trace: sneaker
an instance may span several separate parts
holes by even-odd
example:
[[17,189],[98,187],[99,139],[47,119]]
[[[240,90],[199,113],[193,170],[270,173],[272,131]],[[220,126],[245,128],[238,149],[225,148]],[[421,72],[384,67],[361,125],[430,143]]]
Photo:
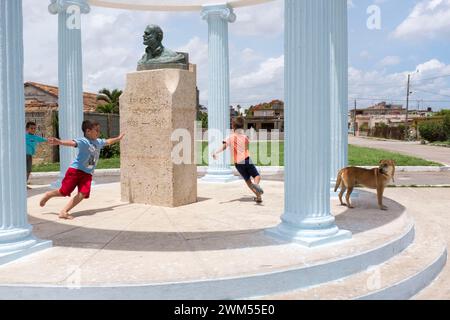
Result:
[[256,192],[260,194],[260,195],[264,194],[264,192],[262,188],[257,184],[253,184],[252,186]]
[[258,204],[261,204],[263,201],[261,197],[254,197],[254,201]]

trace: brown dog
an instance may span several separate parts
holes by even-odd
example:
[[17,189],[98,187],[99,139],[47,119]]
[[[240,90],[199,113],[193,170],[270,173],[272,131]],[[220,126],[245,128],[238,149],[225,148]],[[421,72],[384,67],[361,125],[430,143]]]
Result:
[[[350,196],[355,186],[360,185],[377,190],[378,205],[381,210],[387,210],[387,207],[383,205],[383,196],[384,190],[392,178],[394,182],[395,166],[395,162],[392,160],[381,160],[379,168],[366,169],[355,167],[348,167],[339,171],[336,182],[335,193],[340,186],[339,199],[342,205],[347,206],[350,208],[355,208],[351,205]],[[347,189],[346,200],[347,205],[343,203],[342,196]]]

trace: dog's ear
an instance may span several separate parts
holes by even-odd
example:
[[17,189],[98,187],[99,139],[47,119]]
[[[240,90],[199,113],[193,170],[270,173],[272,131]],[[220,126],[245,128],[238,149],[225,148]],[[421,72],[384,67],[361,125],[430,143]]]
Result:
[[379,165],[380,163],[380,165],[384,163],[385,160],[380,160]]

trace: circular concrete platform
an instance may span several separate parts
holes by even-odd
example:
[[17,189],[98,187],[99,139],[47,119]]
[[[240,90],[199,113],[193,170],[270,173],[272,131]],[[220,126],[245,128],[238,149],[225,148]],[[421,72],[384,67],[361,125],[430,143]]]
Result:
[[[41,194],[28,198],[29,215],[36,237],[53,240],[54,247],[0,267],[0,293],[2,298],[133,299],[229,299],[268,296],[318,285],[362,272],[371,266],[381,264],[401,253],[414,241],[414,224],[403,206],[389,199],[385,202],[390,211],[378,211],[375,194],[362,191],[354,203],[357,209],[349,210],[332,201],[332,208],[338,227],[353,232],[353,239],[313,249],[269,237],[264,231],[278,224],[283,211],[284,187],[283,182],[267,181],[263,184],[266,194],[262,205],[255,204],[245,185],[240,181],[223,185],[212,185],[198,182],[199,203],[177,208],[165,208],[120,202],[120,187],[118,183],[99,185],[93,188],[91,199],[82,202],[72,214],[77,218],[71,221],[59,220],[56,215],[68,199],[51,199],[45,208],[40,208],[38,204]],[[46,191],[44,187],[33,192]]]

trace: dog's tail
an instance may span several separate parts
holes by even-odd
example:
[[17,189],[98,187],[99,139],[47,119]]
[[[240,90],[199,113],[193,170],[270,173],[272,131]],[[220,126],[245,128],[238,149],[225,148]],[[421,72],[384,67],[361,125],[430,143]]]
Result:
[[336,183],[335,187],[334,192],[338,192],[337,191],[342,182],[342,173],[344,169],[343,169],[339,171],[337,176]]

